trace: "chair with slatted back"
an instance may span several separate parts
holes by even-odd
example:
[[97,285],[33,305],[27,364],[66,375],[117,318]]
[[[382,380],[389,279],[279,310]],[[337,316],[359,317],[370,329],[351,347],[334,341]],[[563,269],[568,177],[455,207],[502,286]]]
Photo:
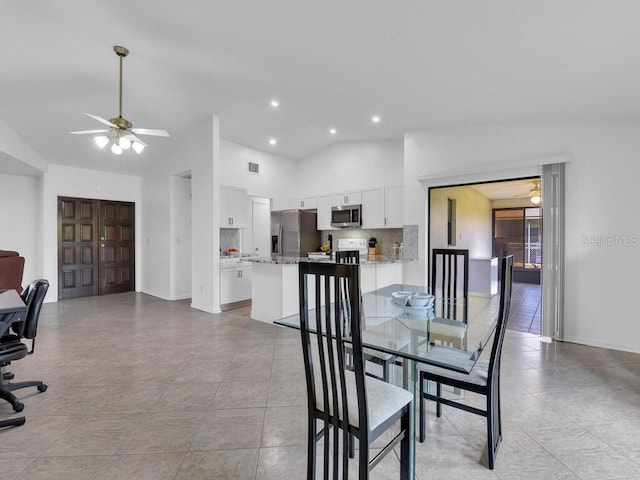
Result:
[[[380,376],[369,373],[367,373],[388,383],[390,376],[391,368],[394,364],[396,359],[394,355],[365,348],[364,351],[364,356],[365,360],[371,362],[380,366],[382,370],[382,375]],[[335,253],[335,260],[337,263],[360,264],[360,253],[356,250],[352,250],[348,251],[339,251]],[[362,334],[364,338],[371,334],[364,330]],[[359,298],[361,298],[361,294],[359,294]]]
[[[308,418],[308,456],[307,479],[314,479],[317,468],[323,471],[322,478],[348,478],[349,464],[357,462],[358,479],[369,479],[369,471],[399,443],[400,447],[400,479],[407,479],[410,474],[410,431],[412,394],[403,389],[365,375],[360,321],[345,322],[345,314],[352,320],[360,318],[359,280],[360,273],[358,265],[317,262],[299,262],[299,298],[301,337],[307,390]],[[399,421],[400,430],[378,454],[370,460],[369,445]],[[352,436],[358,439],[360,457],[356,460],[350,460],[348,451]],[[316,463],[316,450],[318,441],[324,437],[322,466]],[[351,350],[351,366],[347,365],[345,350],[348,345]],[[310,309],[310,299],[315,300],[316,308]]]
[[[465,249],[433,249],[432,254],[430,279],[429,283],[431,292],[435,297],[435,307],[437,315],[452,320],[456,320],[468,323],[469,266],[469,251]],[[457,328],[448,328],[444,326],[437,326],[440,330],[432,332],[431,338],[449,344],[459,347],[464,347],[465,337],[460,335],[461,330]]]
[[[457,372],[443,368],[429,365],[420,365],[419,401],[420,405],[420,441],[424,443],[426,435],[426,411],[424,407],[425,399],[436,401],[436,416],[441,417],[442,404],[463,410],[486,417],[487,425],[488,465],[490,469],[494,468],[497,451],[502,438],[500,398],[500,374],[501,354],[509,312],[512,287],[513,256],[509,256],[502,259],[502,278],[499,308],[499,312],[493,336],[492,348],[488,359],[480,358],[469,374]],[[442,396],[442,384],[485,396],[485,409],[480,409]],[[436,395],[430,394],[425,387],[428,380],[436,383]]]

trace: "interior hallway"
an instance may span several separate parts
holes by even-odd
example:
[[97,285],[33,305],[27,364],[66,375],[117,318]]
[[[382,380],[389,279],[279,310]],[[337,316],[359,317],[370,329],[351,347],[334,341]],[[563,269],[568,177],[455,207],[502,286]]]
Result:
[[[306,460],[306,394],[298,331],[252,321],[247,307],[215,315],[139,293],[126,293],[62,301],[44,305],[35,354],[10,366],[17,379],[41,379],[50,386],[44,394],[31,389],[17,391],[25,405],[26,425],[0,431],[0,478],[15,480],[89,479],[182,480],[215,479],[304,479]],[[485,418],[444,407],[442,419],[435,419],[433,404],[429,406],[428,440],[417,447],[417,471],[419,480],[454,478],[495,479],[637,479],[640,468],[640,387],[640,355],[565,343],[543,343],[537,335],[508,330],[504,347],[502,369],[503,440],[494,472],[484,466]],[[398,462],[389,455],[373,472],[373,479],[398,478]],[[0,419],[14,415],[9,404],[0,400]],[[477,403],[479,399],[468,393],[467,402]]]

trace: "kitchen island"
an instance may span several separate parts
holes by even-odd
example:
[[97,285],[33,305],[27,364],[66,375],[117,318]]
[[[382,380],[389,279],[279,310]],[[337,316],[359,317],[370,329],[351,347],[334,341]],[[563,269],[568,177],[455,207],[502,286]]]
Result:
[[[253,263],[252,276],[252,302],[251,319],[269,323],[299,313],[298,278],[298,262],[303,261],[327,262],[331,259],[310,259],[306,257],[291,257],[255,258],[246,259]],[[376,261],[361,261],[361,289],[363,293],[369,292],[390,284],[402,283],[402,262],[382,258]]]

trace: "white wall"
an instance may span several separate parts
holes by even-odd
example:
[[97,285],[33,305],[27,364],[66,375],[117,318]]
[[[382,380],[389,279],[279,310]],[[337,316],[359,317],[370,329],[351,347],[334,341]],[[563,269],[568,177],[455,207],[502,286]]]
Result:
[[191,216],[191,179],[177,176],[171,176],[171,198],[170,225],[172,250],[171,251],[171,280],[170,295],[172,300],[191,298],[192,293],[191,276],[192,250],[191,252],[192,238],[191,231],[192,227]]
[[191,239],[191,295],[193,307],[208,312],[219,312],[219,233],[219,215],[218,206],[220,178],[219,119],[213,115],[195,129],[173,150],[156,159],[154,168],[145,174],[142,179],[143,201],[143,235],[145,239],[143,258],[145,264],[143,287],[145,292],[163,298],[172,298],[171,280],[178,273],[171,266],[171,259],[175,252],[175,239],[179,232],[171,229],[171,181],[173,176],[191,170],[191,214],[192,218]]
[[451,198],[456,200],[456,243],[454,248],[461,249],[468,249],[470,258],[481,258],[492,257],[492,212],[491,201],[473,188],[463,186],[457,187],[431,189],[430,206],[431,219],[430,226],[430,248],[449,248],[447,234],[447,225],[448,221],[447,214],[448,207],[447,200]]
[[[273,198],[283,194],[292,196],[293,189],[297,182],[297,162],[293,160],[263,152],[225,140],[221,140],[220,153],[221,161],[220,184],[247,188],[248,194],[253,196]],[[259,164],[260,174],[248,173],[248,161]]]
[[23,286],[36,279],[42,277],[41,244],[42,233],[41,214],[41,177],[10,175],[0,175],[0,203],[3,207],[0,211],[0,249],[18,251],[25,259],[25,265],[23,275]]
[[[636,273],[640,267],[640,246],[633,239],[640,239],[640,216],[633,214],[633,206],[637,205],[637,177],[640,158],[640,126],[636,123],[621,124],[564,124],[500,126],[422,130],[409,132],[405,136],[405,205],[411,206],[405,214],[405,223],[419,221],[424,225],[426,191],[416,179],[425,175],[433,176],[477,171],[484,166],[486,180],[513,177],[514,170],[509,170],[509,161],[517,166],[527,159],[544,158],[557,154],[569,153],[572,161],[566,166],[565,277],[565,340],[581,343],[640,352],[640,324],[637,320],[635,299],[637,287]],[[414,273],[416,278],[425,273],[419,269]],[[626,246],[621,242],[625,235],[628,241]],[[621,240],[616,244],[615,235]]]
[[403,184],[403,142],[399,140],[389,140],[385,141],[366,141],[338,142],[305,158],[299,162],[298,173],[293,194],[290,198],[338,192],[353,189],[371,188],[385,186],[399,186]]
[[135,203],[136,260],[135,265],[136,274],[135,276],[136,290],[140,290],[141,276],[141,243],[139,239],[141,220],[141,191],[140,178],[136,176],[125,175],[54,165],[49,165],[48,171],[43,175],[42,188],[42,202],[40,206],[42,213],[42,239],[43,265],[42,276],[50,281],[50,286],[47,296],[47,301],[56,301],[58,294],[57,206],[57,201],[59,196],[131,202]]
[[0,119],[0,160],[5,171],[10,171],[14,174],[27,175],[38,175],[42,172],[47,170],[48,165],[45,159],[43,158],[14,131],[4,120]]

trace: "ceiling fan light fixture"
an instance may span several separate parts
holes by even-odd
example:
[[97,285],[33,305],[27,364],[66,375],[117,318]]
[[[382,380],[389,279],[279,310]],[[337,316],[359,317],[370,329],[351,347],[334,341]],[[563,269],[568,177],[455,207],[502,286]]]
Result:
[[139,154],[144,150],[145,146],[142,144],[136,141],[135,140],[132,144],[132,147],[134,151],[138,154]]
[[101,123],[107,128],[69,132],[75,135],[91,135],[100,134],[93,137],[95,142],[101,149],[107,146],[111,142],[111,152],[119,156],[125,150],[132,148],[140,155],[146,145],[143,141],[138,139],[135,135],[145,135],[165,137],[170,137],[169,133],[165,130],[160,129],[138,128],[134,128],[132,123],[122,116],[123,67],[123,59],[130,53],[127,48],[120,46],[113,46],[114,51],[119,58],[119,81],[118,98],[119,102],[118,116],[108,120],[99,116],[88,113],[86,115]]
[[132,142],[125,136],[119,138],[118,145],[124,150],[126,150],[130,148],[132,144]]
[[109,138],[105,135],[102,135],[94,137],[94,140],[99,148],[103,149],[109,142]]

